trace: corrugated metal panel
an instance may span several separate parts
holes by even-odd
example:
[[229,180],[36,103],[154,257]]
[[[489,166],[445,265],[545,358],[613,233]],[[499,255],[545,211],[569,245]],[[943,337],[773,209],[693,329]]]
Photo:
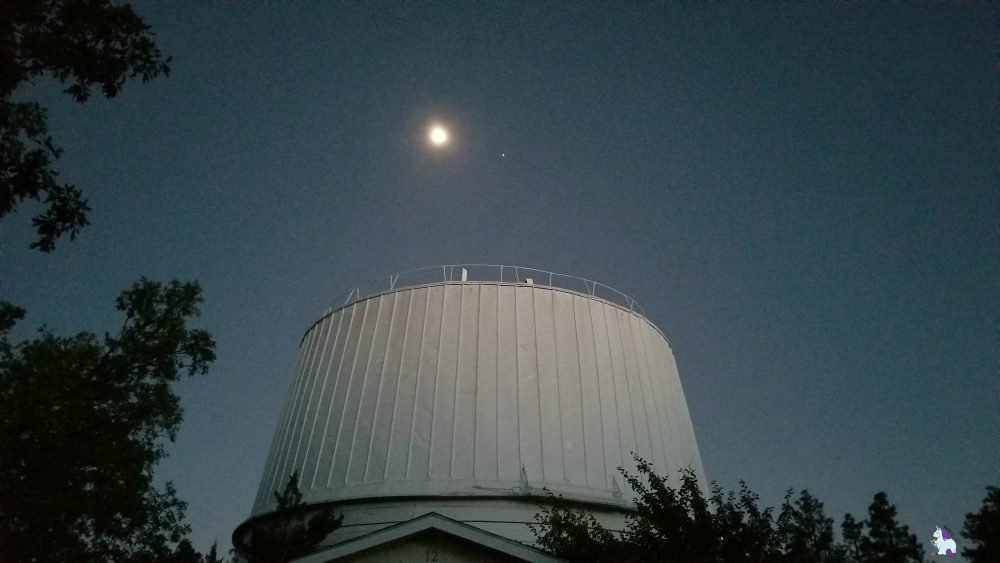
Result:
[[701,463],[673,356],[663,335],[643,317],[601,299],[561,289],[520,284],[468,282],[405,288],[364,299],[333,312],[312,327],[306,335],[254,506],[254,515],[273,509],[273,492],[283,487],[289,473],[297,470],[306,501],[414,495],[520,495],[522,468],[531,488],[547,487],[568,497],[620,503],[612,481],[619,465],[634,470],[630,454],[633,450],[669,474],[689,464],[701,475]]

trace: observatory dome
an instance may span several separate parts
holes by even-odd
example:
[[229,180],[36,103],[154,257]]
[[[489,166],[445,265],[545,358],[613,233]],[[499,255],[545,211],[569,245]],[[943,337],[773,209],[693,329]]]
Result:
[[250,517],[236,532],[276,509],[274,492],[282,490],[290,474],[297,471],[304,502],[312,504],[334,503],[344,522],[323,544],[334,545],[432,513],[525,544],[535,543],[529,528],[547,490],[578,503],[614,529],[633,502],[617,467],[635,472],[631,451],[651,462],[662,475],[690,466],[704,485],[703,470],[676,364],[668,340],[630,297],[590,280],[519,267],[466,265],[422,269],[387,278],[373,287],[354,289],[308,328],[301,340],[299,356]]

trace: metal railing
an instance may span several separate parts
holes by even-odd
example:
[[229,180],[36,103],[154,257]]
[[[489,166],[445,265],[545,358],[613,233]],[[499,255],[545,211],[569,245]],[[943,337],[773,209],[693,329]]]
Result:
[[644,312],[635,300],[621,292],[598,282],[575,276],[538,269],[518,266],[483,264],[454,264],[419,268],[405,271],[357,286],[336,299],[327,312],[341,308],[374,295],[403,288],[438,283],[484,282],[532,285],[569,290],[603,299],[644,316]]

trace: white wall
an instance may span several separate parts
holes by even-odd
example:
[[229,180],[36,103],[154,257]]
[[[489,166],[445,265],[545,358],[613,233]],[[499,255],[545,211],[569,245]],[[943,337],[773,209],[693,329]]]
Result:
[[501,498],[525,494],[521,468],[531,490],[545,487],[568,497],[611,504],[627,502],[625,485],[616,467],[634,470],[631,450],[653,463],[659,472],[675,475],[677,469],[691,465],[705,483],[698,451],[672,352],[662,333],[640,315],[588,295],[548,287],[481,282],[443,283],[397,290],[356,302],[321,319],[306,334],[253,511],[254,515],[273,510],[273,491],[283,488],[290,472],[298,471],[305,500],[313,502],[406,495],[472,495]]

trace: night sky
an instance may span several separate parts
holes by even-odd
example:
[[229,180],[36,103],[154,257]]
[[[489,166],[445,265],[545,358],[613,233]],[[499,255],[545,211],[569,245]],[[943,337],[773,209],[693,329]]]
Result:
[[[1000,485],[1000,386],[998,356],[1000,175],[998,171],[998,6],[975,3],[923,5],[877,3],[660,5],[565,3],[316,4],[175,2],[138,4],[173,66],[170,77],[128,85],[118,98],[77,105],[49,82],[27,92],[49,105],[52,135],[66,151],[57,168],[89,196],[92,223],[75,242],[63,241],[51,256],[30,250],[32,205],[1,223],[0,294],[30,311],[16,335],[29,338],[42,323],[60,333],[117,329],[113,298],[138,278],[199,280],[205,291],[202,325],[216,336],[218,359],[209,374],[180,384],[185,422],[157,476],[174,481],[186,502],[197,548],[229,547],[230,533],[249,513],[304,332],[342,291],[369,280],[419,266],[459,263],[515,264],[574,274],[602,282],[633,296],[673,345],[708,478],[732,489],[743,478],[767,506],[780,506],[785,488],[809,488],[839,523],[845,511],[863,518],[874,493],[884,489],[926,549],[935,524],[959,532],[965,513],[979,508],[987,484]],[[434,151],[426,139],[432,121],[449,127],[452,143]]]

